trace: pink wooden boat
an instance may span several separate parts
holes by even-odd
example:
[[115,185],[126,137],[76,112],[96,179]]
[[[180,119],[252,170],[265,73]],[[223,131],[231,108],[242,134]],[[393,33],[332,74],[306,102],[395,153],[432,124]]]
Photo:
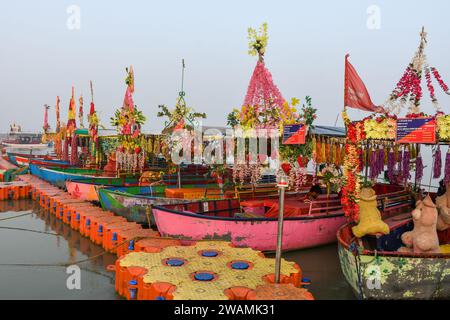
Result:
[[[276,247],[277,229],[278,222],[275,213],[270,218],[265,215],[257,217],[246,215],[235,215],[244,211],[238,199],[228,199],[226,200],[204,201],[158,206],[153,206],[153,213],[156,224],[161,235],[195,240],[206,239],[221,239],[230,241],[235,245],[241,247],[249,247],[263,251],[274,251]],[[309,248],[336,242],[336,232],[347,220],[340,205],[340,199],[335,195],[329,199],[319,198],[315,201],[308,203],[302,200],[297,200],[295,205],[290,205],[287,200],[285,211],[289,216],[285,215],[283,229],[283,251]],[[380,206],[385,211],[403,205],[396,199],[402,199],[408,193],[400,187],[384,185],[377,188]],[[274,209],[273,205],[268,212]]]
[[[235,213],[242,211],[237,199],[208,201],[176,205],[154,206],[153,211],[156,224],[162,236],[173,236],[196,240],[210,238],[227,240],[240,247],[250,247],[258,250],[267,251],[275,251],[277,234],[277,218],[254,217],[250,218],[245,217],[235,217]],[[295,217],[286,217],[284,222],[283,239],[283,250],[293,250],[307,248],[335,242],[337,229],[347,221],[341,209],[327,211],[326,207],[318,208],[309,214]],[[305,205],[309,207],[310,203]]]

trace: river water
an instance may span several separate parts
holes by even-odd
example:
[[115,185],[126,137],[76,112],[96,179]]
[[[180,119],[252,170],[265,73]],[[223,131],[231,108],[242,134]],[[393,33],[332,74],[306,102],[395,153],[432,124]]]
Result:
[[[0,219],[27,214],[13,219],[0,221],[0,289],[0,299],[120,299],[114,288],[114,273],[106,271],[106,266],[114,264],[116,256],[108,253],[101,255],[103,248],[94,244],[44,210],[40,209],[36,203],[30,200],[0,201]],[[284,253],[283,257],[289,260],[298,262],[303,271],[303,276],[309,278],[312,283],[309,289],[316,299],[355,299],[342,274],[337,253],[337,244],[326,246],[305,250]],[[80,264],[81,289],[68,289],[67,281],[71,274],[66,273],[66,267],[52,265],[72,263],[92,257],[99,256],[88,261]],[[16,228],[38,231],[32,232]],[[42,264],[50,264],[53,266],[42,266]]]

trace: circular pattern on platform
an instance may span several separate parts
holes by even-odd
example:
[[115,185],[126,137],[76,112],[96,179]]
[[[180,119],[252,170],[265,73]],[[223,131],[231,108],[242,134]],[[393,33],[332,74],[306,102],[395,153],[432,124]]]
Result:
[[216,277],[216,276],[213,272],[203,271],[201,272],[197,272],[193,274],[194,281],[195,280],[204,282],[207,281],[211,281],[215,279]]
[[250,265],[246,262],[238,262],[240,261],[231,263],[231,268],[233,269],[240,270],[244,270],[248,269]]
[[216,250],[203,250],[199,252],[200,255],[204,257],[217,257],[219,254],[220,253]]
[[183,259],[179,258],[167,258],[169,259],[165,259],[164,264],[165,264],[172,267],[178,267],[183,265],[187,262]]
[[244,260],[233,260],[227,263],[227,267],[234,270],[248,270],[253,269],[254,266],[252,262]]
[[[145,267],[149,272],[142,276],[142,280],[145,285],[141,290],[150,290],[148,285],[159,283],[167,283],[174,287],[170,298],[183,300],[188,299],[202,300],[213,299],[228,299],[223,290],[233,287],[244,287],[254,290],[257,286],[267,283],[266,275],[274,272],[274,260],[270,258],[264,258],[259,251],[248,248],[234,248],[228,242],[213,241],[200,241],[191,246],[167,246],[160,251],[152,253],[140,252],[128,253],[120,259],[120,268],[136,266]],[[300,285],[300,271],[294,262],[282,261],[281,272],[284,281],[288,281]],[[174,259],[183,259],[185,263],[175,268],[164,262]],[[155,297],[153,291],[149,291],[151,296]],[[213,252],[205,255],[202,253]]]

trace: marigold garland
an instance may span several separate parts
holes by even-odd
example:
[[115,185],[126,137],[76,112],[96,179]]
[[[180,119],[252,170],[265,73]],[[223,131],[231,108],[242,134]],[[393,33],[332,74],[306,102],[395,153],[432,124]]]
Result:
[[359,212],[359,208],[358,204],[360,191],[360,177],[359,173],[361,170],[360,162],[361,150],[358,144],[359,139],[358,132],[360,136],[363,131],[357,129],[357,123],[352,123],[348,117],[346,110],[344,110],[342,114],[347,130],[347,135],[345,147],[345,153],[343,167],[343,175],[344,181],[342,191],[341,202],[345,215],[356,221],[358,220]]

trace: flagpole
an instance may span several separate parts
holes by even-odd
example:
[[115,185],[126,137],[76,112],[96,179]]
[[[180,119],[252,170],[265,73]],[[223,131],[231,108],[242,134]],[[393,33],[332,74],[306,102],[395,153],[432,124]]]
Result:
[[[348,52],[345,56],[344,69],[344,101],[343,112],[346,112],[346,104],[348,96],[348,81],[347,64],[349,55]],[[347,136],[347,126],[344,120],[345,135],[346,134]],[[337,118],[336,121],[337,123]]]

